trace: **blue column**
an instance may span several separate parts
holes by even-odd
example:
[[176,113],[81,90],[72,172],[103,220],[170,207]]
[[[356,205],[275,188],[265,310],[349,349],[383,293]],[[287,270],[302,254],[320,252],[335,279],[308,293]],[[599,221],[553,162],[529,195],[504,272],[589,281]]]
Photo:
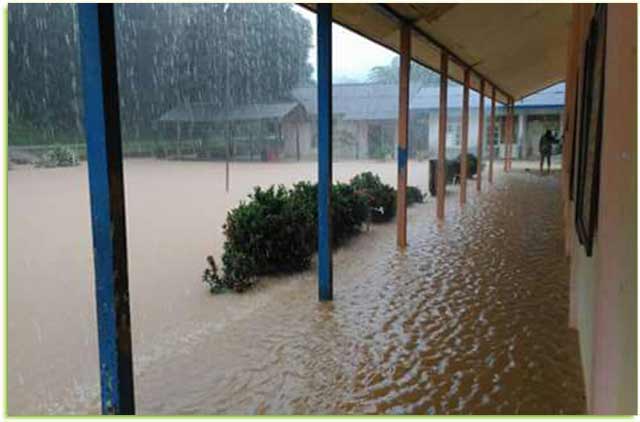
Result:
[[317,4],[317,55],[318,101],[318,267],[319,301],[329,301],[333,299],[333,289],[331,222],[330,212],[331,208],[332,164],[332,8],[331,4]]
[[84,120],[87,139],[87,154],[91,207],[99,349],[102,414],[135,414],[133,379],[127,261],[122,152],[120,127],[113,4],[78,4],[84,105]]

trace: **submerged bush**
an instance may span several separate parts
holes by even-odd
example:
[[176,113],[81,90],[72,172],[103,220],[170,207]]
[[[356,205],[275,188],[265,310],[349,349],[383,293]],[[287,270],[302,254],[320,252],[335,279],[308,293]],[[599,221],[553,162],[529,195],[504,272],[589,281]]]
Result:
[[359,233],[362,225],[367,221],[368,211],[367,197],[357,194],[354,188],[348,184],[338,183],[333,185],[331,203],[332,238],[334,246],[339,246],[347,239]]
[[423,203],[424,196],[421,190],[418,188],[414,186],[407,186],[407,204],[410,205],[416,203]]
[[[347,184],[341,183],[336,183],[332,185],[331,204],[332,238],[335,246],[340,245],[348,238],[353,236],[359,232],[362,225],[366,222],[368,211],[367,201],[365,197],[357,194],[353,187]],[[290,191],[290,199],[295,207],[303,211],[313,222],[314,234],[313,240],[315,249],[317,241],[316,231],[317,223],[317,184],[312,184],[309,182],[298,182]]]
[[[291,273],[309,269],[313,253],[317,250],[317,185],[309,182],[300,182],[287,189],[283,186],[272,186],[266,190],[257,186],[247,200],[229,212],[223,228],[226,239],[223,247],[222,266],[220,271],[213,257],[207,256],[208,267],[204,272],[202,279],[209,287],[212,294],[232,290],[240,293],[252,287],[260,275]],[[333,246],[338,246],[359,233],[370,212],[373,221],[389,221],[395,214],[396,193],[393,188],[382,183],[378,176],[368,172],[355,176],[349,184],[336,183],[332,186],[331,199],[331,218]],[[422,193],[416,187],[408,187],[408,203],[422,202]]]
[[306,181],[295,183],[289,193],[289,198],[292,203],[292,205],[300,209],[305,215],[309,219],[315,223],[317,216],[317,204],[316,200],[317,196],[317,184]]
[[371,210],[371,220],[374,222],[385,222],[389,221],[395,216],[396,208],[396,190],[390,186],[383,183],[379,177],[370,172],[364,172],[351,179],[350,184],[355,190],[367,198],[368,205]]
[[78,160],[73,150],[67,147],[57,146],[44,154],[36,164],[37,167],[43,167],[47,168],[58,167],[66,167],[78,165]]
[[315,226],[306,209],[297,206],[290,198],[290,192],[284,186],[272,187],[264,190],[257,186],[247,202],[243,202],[236,208],[229,212],[223,229],[226,239],[223,249],[223,276],[222,283],[225,287],[241,292],[252,285],[248,280],[255,276],[278,273],[286,273],[304,270],[309,266],[314,249]]
[[[309,268],[312,256],[317,248],[317,185],[301,181],[288,190],[283,186],[264,188],[256,187],[247,202],[241,202],[239,206],[229,212],[223,229],[226,239],[223,247],[222,270],[220,274],[213,257],[207,257],[208,266],[203,275],[203,281],[209,285],[211,292],[216,293],[228,290],[241,292],[255,285],[255,277],[263,275],[298,272]],[[332,188],[332,232],[335,246],[357,233],[367,217],[367,205],[363,197],[356,195],[352,186],[337,183]]]

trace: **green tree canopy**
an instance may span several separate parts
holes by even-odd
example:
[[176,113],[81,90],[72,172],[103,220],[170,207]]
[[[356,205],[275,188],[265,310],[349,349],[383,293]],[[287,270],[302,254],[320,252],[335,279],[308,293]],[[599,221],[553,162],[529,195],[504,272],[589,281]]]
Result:
[[[311,38],[311,25],[288,4],[118,4],[116,8],[117,50],[123,130],[131,134],[147,131],[161,114],[180,103],[201,101],[215,104],[219,107],[241,104],[266,102],[285,97],[293,86],[310,82],[311,70],[308,61]],[[80,132],[82,119],[81,78],[79,63],[79,41],[75,6],[62,4],[11,4],[9,8],[9,99],[10,124],[26,124],[41,129]]]
[[[369,71],[368,80],[373,83],[394,84],[399,84],[399,70],[400,60],[399,56],[395,56],[388,65],[374,67]],[[439,82],[439,74],[423,66],[412,64],[410,72],[410,82],[422,86],[437,86]]]

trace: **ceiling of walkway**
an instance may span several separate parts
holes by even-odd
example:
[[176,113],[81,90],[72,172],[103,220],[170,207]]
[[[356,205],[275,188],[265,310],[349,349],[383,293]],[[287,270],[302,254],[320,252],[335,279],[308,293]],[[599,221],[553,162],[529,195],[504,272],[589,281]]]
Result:
[[[399,28],[402,21],[409,22],[415,29],[412,39],[412,57],[418,62],[437,71],[440,63],[440,46],[444,46],[453,56],[449,66],[450,77],[459,81],[463,81],[463,68],[456,59],[468,65],[479,74],[496,85],[503,93],[498,93],[497,100],[505,101],[505,93],[517,100],[564,79],[572,4],[530,4],[441,4],[391,3],[381,4],[333,3],[334,21],[395,51],[399,51]],[[471,85],[475,89],[479,89],[479,77],[472,77]],[[304,4],[311,9],[315,9],[315,4]],[[490,96],[488,85],[485,93]]]

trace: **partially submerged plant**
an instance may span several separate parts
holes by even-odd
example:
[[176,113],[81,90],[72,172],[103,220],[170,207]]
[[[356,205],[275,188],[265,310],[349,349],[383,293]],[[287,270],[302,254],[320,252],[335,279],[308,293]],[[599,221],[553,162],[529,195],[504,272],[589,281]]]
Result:
[[210,255],[205,258],[209,266],[209,267],[205,269],[202,279],[203,283],[208,284],[209,288],[212,293],[220,293],[227,289],[224,285],[221,279],[218,274],[218,270],[214,258]]
[[407,186],[407,204],[410,205],[416,203],[423,203],[424,197],[422,191],[418,188],[414,186]]
[[[242,292],[254,286],[260,275],[293,273],[309,269],[312,257],[317,248],[317,185],[305,181],[294,184],[289,190],[282,186],[272,186],[266,189],[256,187],[251,195],[228,213],[223,229],[225,237],[221,272],[212,256],[207,257],[208,268],[204,270],[202,279],[213,294],[228,291]],[[332,186],[331,199],[331,221],[333,246],[337,247],[360,232],[363,225],[370,221],[389,221],[395,214],[396,193],[393,188],[382,183],[378,176],[368,172],[355,176],[349,184],[336,183]],[[422,194],[416,187],[409,187],[408,192],[409,204],[422,201]]]
[[73,150],[67,147],[61,146],[56,146],[44,154],[36,164],[37,167],[51,168],[54,167],[64,167],[75,166],[79,164],[77,157]]
[[371,210],[371,220],[374,222],[385,222],[389,221],[395,216],[396,208],[396,194],[395,189],[390,186],[383,183],[379,177],[370,172],[365,172],[355,176],[351,179],[350,184],[355,190],[364,194],[369,199],[368,204]]
[[256,276],[271,274],[297,272],[308,268],[315,248],[315,227],[313,215],[310,214],[310,205],[304,206],[291,199],[291,192],[282,186],[272,186],[267,189],[256,187],[247,202],[241,202],[239,206],[229,212],[223,228],[226,239],[223,247],[222,266],[222,275],[219,275],[213,259],[209,260],[209,265],[202,278],[210,286],[210,290],[215,293],[228,289],[241,292],[253,286]]

